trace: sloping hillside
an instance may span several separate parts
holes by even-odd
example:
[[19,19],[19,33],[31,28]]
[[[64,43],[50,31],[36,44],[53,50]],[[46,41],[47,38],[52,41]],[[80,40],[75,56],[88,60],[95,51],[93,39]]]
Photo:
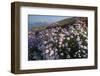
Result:
[[[31,60],[48,60],[65,59],[77,59],[88,58],[88,26],[87,21],[88,21],[86,17],[72,17],[74,18],[70,18],[59,21],[50,25],[45,28],[43,28],[41,27],[36,30],[38,31],[31,31],[31,32],[28,36],[28,59]],[[41,30],[40,28],[41,28],[43,29]]]

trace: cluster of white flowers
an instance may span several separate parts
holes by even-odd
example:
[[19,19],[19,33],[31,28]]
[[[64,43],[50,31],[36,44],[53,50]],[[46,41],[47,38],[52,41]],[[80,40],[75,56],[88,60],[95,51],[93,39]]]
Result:
[[[42,60],[57,59],[68,59],[83,58],[87,58],[88,56],[88,36],[87,27],[85,23],[84,25],[86,26],[83,26],[82,21],[78,20],[77,22],[80,21],[78,22],[82,22],[80,23],[75,23],[71,25],[65,25],[67,24],[63,25],[66,27],[57,26],[57,27],[50,28],[40,31],[35,32],[35,33],[34,35],[33,33],[31,38],[29,34],[29,59],[32,60],[40,60],[38,59]],[[32,42],[31,40],[32,38]],[[30,51],[31,49],[31,53]],[[33,47],[30,47],[31,46]]]

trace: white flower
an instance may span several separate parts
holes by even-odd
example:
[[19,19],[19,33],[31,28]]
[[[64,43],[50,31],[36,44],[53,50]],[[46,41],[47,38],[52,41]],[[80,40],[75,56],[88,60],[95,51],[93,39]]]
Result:
[[76,54],[73,56],[76,57]]
[[72,33],[75,31],[71,30],[71,34]]
[[71,34],[71,38],[75,38],[72,36]]
[[68,51],[71,51],[71,48],[68,48]]
[[62,43],[60,40],[59,44],[61,45]]
[[48,33],[46,33],[46,36],[48,36]]
[[81,50],[78,50],[78,52],[81,52]]
[[65,43],[66,48],[68,45],[68,43]]
[[87,37],[85,34],[82,36]]
[[46,53],[49,53],[49,51],[50,50],[46,49]]
[[50,46],[49,48],[50,52],[52,50]]
[[79,41],[80,41],[80,37],[78,36],[76,40]]
[[81,48],[83,48],[83,45],[80,45]]
[[86,57],[88,55],[83,55],[83,57]]
[[52,49],[50,52],[50,56],[54,54],[54,51]]
[[61,29],[62,32],[64,32],[64,29]]
[[81,51],[84,53],[86,53],[86,51],[84,50]]
[[75,39],[78,41],[80,41],[80,38]]
[[89,40],[85,39],[86,42],[89,42],[87,41]]
[[83,43],[80,41],[78,41],[78,44],[81,45]]
[[52,37],[51,36],[50,41],[54,41]]
[[60,38],[59,41],[62,42],[63,40],[63,38]]
[[64,44],[62,44],[62,47],[64,47]]
[[46,42],[48,41],[44,41],[44,44],[48,43]]
[[65,53],[61,53],[61,56],[65,55],[63,54]]
[[84,45],[84,49],[87,49],[86,45],[85,47]]
[[65,37],[62,38],[65,39]]
[[77,31],[75,30],[73,34],[76,36],[77,35]]
[[50,46],[46,45],[46,49],[47,48]]
[[67,58],[70,58],[70,55],[67,55]]
[[83,32],[84,31],[81,27],[81,32]]
[[55,51],[57,51],[59,50],[55,48]]
[[57,37],[54,37],[54,39],[57,39]]
[[58,46],[61,47],[61,44]]
[[58,41],[59,40],[55,40],[56,44]]
[[87,32],[83,32],[86,34],[87,34]]
[[52,34],[53,35],[54,35],[53,31]]
[[70,37],[67,37],[67,40],[70,40]]
[[58,35],[62,38],[66,35],[63,34],[61,33]]
[[78,57],[81,58],[80,52],[79,54],[78,52]]
[[70,35],[70,33],[66,31],[65,33],[66,35]]
[[79,54],[78,53],[78,52],[79,51],[75,52],[75,55]]
[[76,34],[79,35],[79,33]]

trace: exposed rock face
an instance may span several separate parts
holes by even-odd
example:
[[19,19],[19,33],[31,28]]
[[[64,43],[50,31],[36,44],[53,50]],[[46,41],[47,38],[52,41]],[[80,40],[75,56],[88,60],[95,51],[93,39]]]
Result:
[[48,60],[65,59],[70,59],[87,58],[88,56],[88,29],[87,18],[83,17],[76,17],[72,18],[74,19],[72,23],[70,20],[68,24],[67,20],[63,20],[58,22],[54,25],[46,28],[46,29],[39,31],[40,30],[36,31],[29,31],[28,38],[28,59],[31,60]]

